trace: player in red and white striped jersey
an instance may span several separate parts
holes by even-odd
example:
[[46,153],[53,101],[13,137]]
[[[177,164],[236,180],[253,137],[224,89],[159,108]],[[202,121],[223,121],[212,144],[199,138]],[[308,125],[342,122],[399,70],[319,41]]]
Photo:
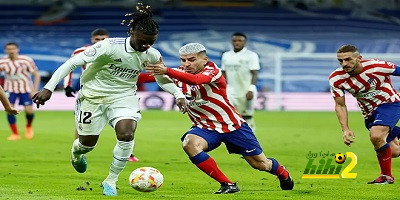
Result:
[[368,184],[392,184],[394,180],[391,170],[392,157],[398,157],[400,154],[400,148],[398,138],[400,134],[400,127],[395,126],[400,118],[400,96],[393,87],[391,83],[390,75],[400,76],[400,67],[390,62],[373,59],[367,60],[363,60],[357,48],[352,45],[344,45],[337,50],[337,57],[341,67],[337,69],[330,75],[329,80],[332,92],[335,102],[335,110],[343,132],[343,140],[345,144],[350,146],[354,141],[355,135],[348,125],[348,116],[344,93],[346,91],[352,94],[357,100],[359,106],[365,119],[365,126],[370,132],[370,139],[376,151],[381,170],[381,176]]
[[[92,45],[109,37],[109,32],[105,29],[99,28],[92,31],[90,40],[91,40]],[[76,94],[76,88],[75,90],[72,86],[72,76],[73,72],[72,72],[64,78],[64,87],[65,93],[67,97],[74,97],[75,92]],[[72,55],[70,56],[72,57],[84,51],[91,46],[91,45],[88,44],[73,51]],[[90,64],[91,63],[89,63],[81,67],[82,71],[86,69]]]
[[[5,72],[5,77],[4,90],[7,92],[9,100],[11,104],[15,104],[16,99],[19,99],[19,105],[23,105],[25,110],[27,122],[25,135],[27,139],[32,139],[34,134],[33,130],[32,123],[34,116],[32,104],[31,96],[37,92],[40,82],[40,76],[36,65],[30,57],[19,54],[19,46],[15,43],[7,43],[4,48],[7,55],[4,58],[0,59],[0,71]],[[8,140],[18,140],[22,137],[20,137],[16,123],[16,116],[9,114],[7,116],[10,127],[12,131],[12,135],[8,137]],[[31,75],[33,75],[34,79],[33,84],[32,82]]]
[[165,66],[161,59],[159,64],[147,65],[146,70],[157,75],[165,74],[174,79],[185,95],[188,103],[188,116],[192,120],[193,126],[182,138],[184,150],[194,164],[209,176],[220,183],[222,187],[214,194],[222,194],[239,192],[239,188],[230,180],[226,177],[218,167],[216,163],[206,152],[211,151],[219,146],[223,141],[229,152],[243,155],[244,159],[254,168],[262,171],[266,171],[277,176],[281,183],[282,190],[291,190],[294,185],[293,181],[286,170],[274,158],[266,158],[259,143],[252,130],[228,100],[226,92],[226,81],[217,65],[207,59],[205,47],[198,43],[189,43],[181,48],[179,52],[182,65],[176,70]]

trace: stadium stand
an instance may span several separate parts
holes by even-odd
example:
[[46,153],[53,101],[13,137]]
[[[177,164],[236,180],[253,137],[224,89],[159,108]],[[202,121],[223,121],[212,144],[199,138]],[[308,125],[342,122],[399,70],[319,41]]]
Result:
[[[384,9],[385,16],[392,16],[383,20],[376,20],[353,18],[351,10],[339,9],[304,10],[273,7],[266,8],[246,7],[199,7],[160,8],[155,11],[156,16],[161,28],[160,37],[154,46],[160,50],[167,65],[172,66],[179,66],[179,60],[177,54],[179,47],[188,42],[201,42],[207,47],[209,58],[219,64],[221,53],[230,48],[230,36],[232,32],[241,31],[246,33],[249,37],[248,48],[256,51],[260,56],[262,68],[258,85],[259,90],[276,90],[276,84],[281,84],[281,92],[325,92],[328,88],[327,77],[332,70],[338,66],[335,57],[325,55],[323,59],[315,59],[313,53],[324,53],[333,54],[339,46],[345,43],[351,43],[357,45],[363,53],[377,53],[400,54],[400,40],[398,36],[400,26],[394,19],[400,18],[400,13]],[[20,44],[22,54],[28,54],[36,60],[42,75],[47,76],[54,72],[56,68],[66,60],[74,49],[88,43],[89,34],[93,29],[101,27],[109,30],[112,37],[127,37],[126,27],[120,25],[123,15],[131,10],[126,8],[107,6],[77,6],[61,23],[45,26],[39,26],[34,23],[48,7],[37,5],[1,5],[0,12],[0,45],[12,41]],[[307,53],[308,57],[294,59],[289,57],[279,61],[280,57],[279,53],[293,55]],[[148,90],[158,90],[157,85],[149,85]],[[276,69],[277,61],[281,63],[282,69]],[[281,75],[280,82],[276,82],[276,74]],[[399,60],[391,60],[399,64]],[[78,71],[75,78],[79,77]]]

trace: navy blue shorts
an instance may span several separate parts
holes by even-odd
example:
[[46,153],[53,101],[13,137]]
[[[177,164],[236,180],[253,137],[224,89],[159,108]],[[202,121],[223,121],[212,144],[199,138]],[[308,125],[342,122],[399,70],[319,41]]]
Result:
[[8,98],[11,104],[15,104],[17,97],[19,100],[19,105],[26,106],[31,105],[33,104],[32,100],[30,96],[30,93],[9,93],[9,97]]
[[227,149],[230,154],[234,153],[236,154],[240,154],[244,156],[251,156],[258,155],[262,153],[262,149],[251,128],[245,122],[239,129],[228,133],[220,133],[216,131],[212,130],[203,129],[198,127],[193,127],[181,137],[182,142],[187,134],[193,134],[201,137],[208,142],[208,148],[207,152],[212,150],[220,146],[222,142],[225,143]]
[[378,107],[372,114],[369,118],[365,120],[365,125],[368,130],[373,126],[379,125],[384,126],[389,126],[390,128],[390,132],[386,140],[388,143],[392,141],[400,132],[398,132],[394,133],[393,129],[396,125],[400,118],[400,102],[396,102],[394,103],[385,103],[378,106]]

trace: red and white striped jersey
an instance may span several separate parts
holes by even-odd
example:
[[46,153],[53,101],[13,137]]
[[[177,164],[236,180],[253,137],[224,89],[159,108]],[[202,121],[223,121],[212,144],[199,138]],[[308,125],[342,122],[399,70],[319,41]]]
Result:
[[17,93],[30,93],[33,88],[33,83],[31,78],[31,74],[36,71],[38,71],[37,67],[33,60],[29,56],[19,55],[16,60],[12,60],[7,56],[0,59],[0,71],[4,71],[5,75],[4,90],[8,92]]
[[400,96],[393,87],[391,82],[390,75],[396,70],[396,65],[390,62],[373,59],[369,60],[362,60],[361,62],[363,69],[361,73],[357,75],[351,76],[344,71],[341,67],[337,69],[330,75],[329,80],[331,88],[331,92],[335,98],[336,97],[344,96],[344,91],[347,91],[353,95],[357,100],[358,104],[361,109],[364,118],[368,118],[372,113],[380,104],[400,101]]
[[[69,86],[71,87],[72,81],[72,76],[73,72],[71,72],[71,73],[67,75],[64,79],[64,88],[67,88],[65,87]],[[86,50],[86,49],[90,47],[90,45],[86,45],[84,46],[74,50],[72,54],[71,53],[71,57],[72,57]],[[82,67],[82,71],[86,69],[86,65],[83,65]]]
[[168,68],[168,76],[175,79],[177,85],[180,87],[188,102],[188,115],[194,126],[210,130],[214,130],[220,133],[227,133],[239,129],[244,122],[244,120],[234,107],[229,103],[226,92],[226,81],[222,74],[222,73],[215,63],[209,61],[202,71],[197,74],[191,74],[183,72],[184,68],[181,66],[177,69]]

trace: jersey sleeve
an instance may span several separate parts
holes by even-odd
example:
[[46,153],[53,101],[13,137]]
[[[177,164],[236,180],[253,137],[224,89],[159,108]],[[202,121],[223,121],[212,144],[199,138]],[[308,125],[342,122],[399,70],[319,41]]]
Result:
[[333,97],[340,97],[345,95],[344,90],[341,89],[335,86],[334,82],[331,78],[329,81],[330,87],[330,91]]
[[161,54],[157,49],[153,48],[150,48],[148,54],[149,52],[149,60],[150,64],[156,64],[160,62]]
[[154,76],[150,73],[143,73],[143,72],[139,74],[137,83],[139,84],[144,83],[154,82],[156,81]]
[[86,64],[86,63],[93,62],[97,59],[101,58],[103,56],[107,56],[111,50],[111,46],[108,40],[106,39],[93,45],[87,49],[82,53],[80,53],[73,57],[68,60],[57,69],[48,82],[44,87],[45,88],[53,92],[58,83],[62,80],[71,72],[79,66],[82,66]]
[[83,65],[87,63],[93,62],[103,56],[107,55],[111,51],[112,47],[109,40],[107,39],[104,40],[99,42],[89,47],[82,52],[84,53],[79,53],[73,57],[79,57],[85,62],[81,65]]
[[167,75],[177,80],[187,84],[194,85],[207,84],[211,82],[212,82],[214,76],[214,72],[210,70],[206,70],[199,74],[191,74],[186,72],[182,72],[174,69],[172,68],[168,68],[167,71]]
[[396,65],[393,63],[386,61],[382,61],[376,60],[376,62],[374,66],[374,73],[376,73],[380,75],[387,76],[391,75],[396,69]]
[[253,52],[251,56],[250,62],[249,65],[249,69],[252,70],[260,70],[259,57],[256,53]]
[[34,61],[34,60],[28,57],[27,58],[28,63],[29,61],[29,66],[27,68],[28,72],[32,73],[33,72],[38,71],[38,69],[35,62]]

